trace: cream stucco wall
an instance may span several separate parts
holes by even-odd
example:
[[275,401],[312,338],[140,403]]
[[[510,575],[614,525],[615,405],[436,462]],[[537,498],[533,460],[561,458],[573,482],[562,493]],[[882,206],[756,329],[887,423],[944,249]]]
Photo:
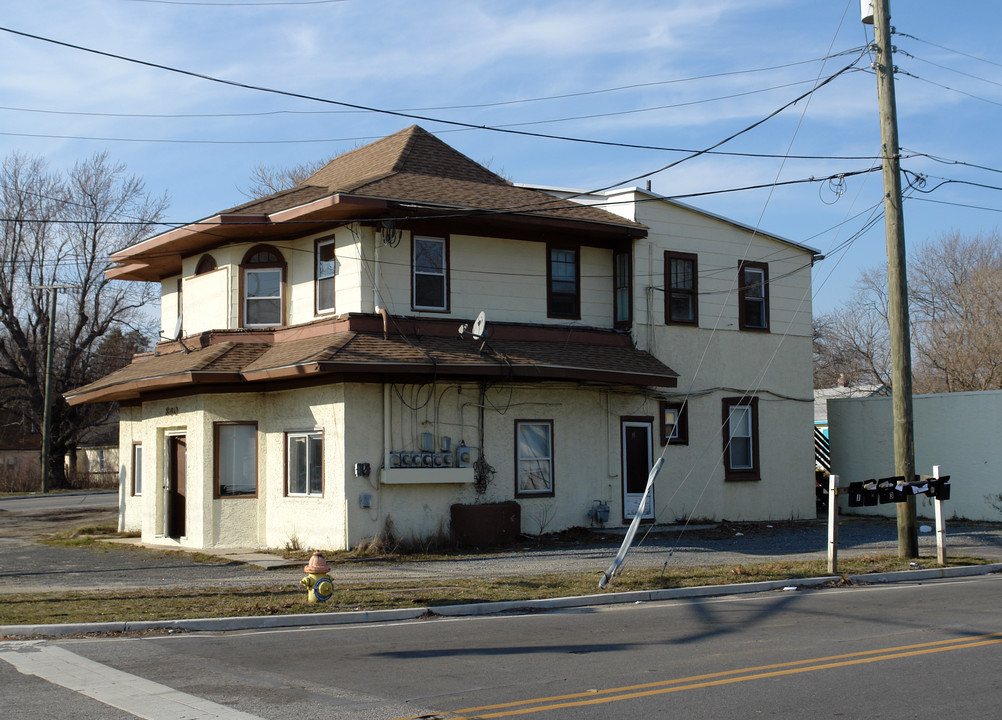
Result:
[[[997,434],[1002,425],[1002,391],[987,391],[913,396],[913,421],[916,474],[932,475],[934,465],[940,465],[942,474],[951,476],[951,498],[944,503],[947,516],[986,521],[1000,521],[1000,514],[986,500],[986,496],[1002,494],[1002,478],[998,469],[1002,461]],[[869,398],[833,399],[828,400],[829,433],[832,455],[832,473],[840,476],[840,485],[894,475],[893,422],[892,397],[873,397]],[[840,510],[859,514],[896,515],[896,504],[887,504],[849,509],[843,499]],[[919,495],[916,499],[916,514],[928,518],[935,516],[933,500]]]
[[[472,318],[484,310],[490,318],[512,322],[567,324],[568,320],[547,318],[546,242],[455,235],[449,236],[449,312],[416,311],[411,309],[411,232],[397,232],[394,244],[384,245],[373,228],[353,225],[274,245],[286,260],[285,308],[287,324],[293,325],[310,322],[324,315],[316,312],[314,254],[316,241],[334,238],[338,270],[335,282],[335,314],[356,312],[369,313],[375,310],[373,287],[378,278],[383,306],[391,315]],[[172,332],[177,318],[177,282],[183,277],[184,334],[191,334],[211,329],[240,328],[241,302],[240,262],[255,243],[239,243],[211,251],[219,269],[205,276],[193,276],[200,254],[183,260],[183,274],[162,280],[161,325],[166,335]],[[612,250],[582,246],[580,253],[581,317],[575,324],[599,327],[612,326]]]

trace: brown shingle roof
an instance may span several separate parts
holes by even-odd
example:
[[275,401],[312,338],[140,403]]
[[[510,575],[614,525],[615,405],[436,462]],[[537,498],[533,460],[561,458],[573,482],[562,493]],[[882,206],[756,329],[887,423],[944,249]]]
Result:
[[593,381],[625,385],[675,387],[677,374],[648,353],[636,349],[612,333],[599,331],[595,341],[580,340],[568,341],[497,339],[487,343],[456,337],[370,333],[346,330],[300,339],[277,342],[223,342],[187,353],[178,352],[140,358],[125,368],[65,395],[71,404],[139,398],[146,393],[172,389],[196,393],[210,391],[212,385],[254,391],[256,382],[329,377],[332,382],[347,380],[380,382],[404,378],[437,378],[550,379],[574,382]]
[[642,226],[605,210],[560,199],[539,191],[515,186],[464,155],[420,127],[415,125],[334,158],[299,186],[225,211],[220,214],[266,214],[292,208],[331,194],[339,193],[452,208],[507,211],[542,216],[636,227]]

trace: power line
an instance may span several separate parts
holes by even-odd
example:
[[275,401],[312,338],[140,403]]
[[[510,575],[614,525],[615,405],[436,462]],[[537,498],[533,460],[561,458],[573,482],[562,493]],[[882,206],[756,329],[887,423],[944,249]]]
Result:
[[[480,109],[583,97],[635,89],[647,88],[770,71],[819,62],[858,52],[861,48],[852,48],[824,57],[765,67],[731,71],[657,81],[651,81],[585,91],[483,103],[399,108],[394,109],[403,112],[419,112],[466,109]],[[278,115],[320,115],[359,114],[367,111],[355,110],[284,110],[237,113],[124,113],[61,111],[0,106],[0,110],[81,116],[163,119],[199,118],[254,117]]]
[[896,31],[892,27],[892,33],[902,37],[906,37],[931,46],[972,59],[999,67],[1002,67],[1002,63],[997,62],[983,58],[961,51],[953,49],[928,41],[922,39],[910,34]]
[[[205,74],[107,52],[0,26],[0,30],[19,36],[96,55],[233,87],[282,96],[344,107],[357,110],[421,121],[438,123],[460,128],[488,131],[523,136],[605,146],[651,149],[630,144],[540,133],[504,127],[482,125],[369,106],[272,88],[219,78]],[[859,56],[852,64],[794,101],[798,101],[853,67]],[[713,146],[717,146],[732,139],[735,135]],[[698,154],[708,152],[704,150]]]

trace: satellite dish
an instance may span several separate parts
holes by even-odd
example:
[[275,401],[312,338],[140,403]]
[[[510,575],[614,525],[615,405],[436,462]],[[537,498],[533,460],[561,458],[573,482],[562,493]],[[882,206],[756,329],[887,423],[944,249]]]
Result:
[[183,316],[179,313],[176,323],[173,335],[172,335],[171,339],[175,341],[179,340],[181,336],[182,332]]
[[481,339],[485,334],[486,319],[485,312],[481,311],[479,314],[473,325],[471,332],[472,336],[476,339]]

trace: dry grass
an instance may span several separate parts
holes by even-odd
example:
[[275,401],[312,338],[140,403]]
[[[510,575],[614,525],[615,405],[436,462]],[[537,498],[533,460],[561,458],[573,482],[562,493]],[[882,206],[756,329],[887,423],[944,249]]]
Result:
[[[248,587],[195,588],[186,590],[137,589],[109,592],[79,592],[5,595],[0,610],[0,624],[43,624],[75,622],[158,620],[209,617],[253,616],[316,612],[336,612],[413,607],[431,607],[469,603],[522,600],[669,588],[726,584],[770,580],[789,580],[827,575],[824,560],[693,568],[673,568],[662,575],[658,569],[625,570],[604,592],[597,589],[598,573],[569,573],[507,578],[408,582],[369,582],[340,587],[335,573],[336,593],[327,604],[307,604],[305,591],[297,585],[271,585]],[[909,562],[891,555],[840,559],[840,572],[845,575],[888,572],[909,569]],[[951,565],[983,565],[984,559],[951,557]],[[937,567],[934,558],[921,558],[918,562],[925,568]]]

